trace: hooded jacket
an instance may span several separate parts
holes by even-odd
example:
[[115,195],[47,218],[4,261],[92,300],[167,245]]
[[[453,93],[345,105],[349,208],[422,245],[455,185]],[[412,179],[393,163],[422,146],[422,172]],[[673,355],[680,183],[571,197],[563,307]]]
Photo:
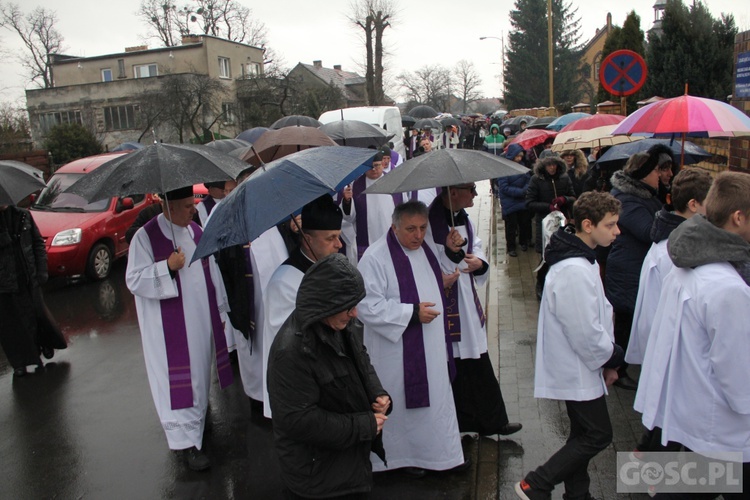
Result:
[[616,310],[634,312],[641,268],[652,242],[651,231],[656,215],[662,205],[657,196],[656,190],[644,183],[628,175],[623,171],[616,171],[612,177],[613,188],[611,194],[623,203],[618,223],[621,233],[614,242],[607,260],[605,286],[608,298]]
[[[500,132],[500,127],[496,124],[492,124],[490,128],[490,132],[485,136],[484,143],[484,147],[490,152],[495,154],[500,155],[502,150],[502,146],[506,139]],[[493,134],[493,131],[497,131],[497,134]]]
[[534,174],[530,180],[526,195],[526,207],[533,211],[540,220],[550,213],[549,207],[552,200],[559,196],[565,196],[567,200],[566,208],[570,209],[575,200],[575,193],[570,179],[563,168],[558,168],[554,175],[549,175],[544,167],[543,168],[538,161],[534,168]]
[[666,204],[656,215],[650,233],[650,238],[653,243],[658,243],[667,239],[673,230],[683,223],[686,219],[672,211],[668,210],[668,206]]
[[602,375],[602,368],[613,368],[622,364],[623,350],[614,343],[612,308],[604,294],[594,251],[575,235],[571,225],[554,232],[545,253],[545,258],[550,267],[546,278],[539,316],[535,370],[535,396],[561,400],[588,401],[608,393]]
[[361,275],[342,254],[334,254],[317,262],[307,271],[298,291],[295,310],[280,330],[271,347],[268,364],[268,389],[273,415],[275,440],[284,483],[294,494],[317,498],[371,491],[372,485],[371,450],[385,461],[385,454],[371,407],[377,396],[388,395],[381,385],[362,342],[362,333],[352,320],[339,336],[320,320],[356,306],[366,295]]
[[722,262],[730,262],[736,267],[740,267],[743,263],[750,262],[750,244],[738,235],[731,233],[713,225],[703,216],[697,215],[682,224],[669,235],[668,246],[669,255],[676,267],[684,268],[694,268],[706,264]]
[[[531,169],[524,173],[497,179],[497,192],[501,204],[503,217],[507,216],[526,209],[525,197],[527,188],[532,176]],[[505,158],[512,160],[520,153],[524,151],[520,145],[515,143],[509,145],[504,155]]]
[[582,151],[578,149],[564,151],[561,156],[568,154],[574,155],[575,159],[573,166],[568,169],[567,173],[573,185],[575,196],[578,197],[585,191],[584,187],[588,179],[589,175],[588,171],[589,167],[588,161]]

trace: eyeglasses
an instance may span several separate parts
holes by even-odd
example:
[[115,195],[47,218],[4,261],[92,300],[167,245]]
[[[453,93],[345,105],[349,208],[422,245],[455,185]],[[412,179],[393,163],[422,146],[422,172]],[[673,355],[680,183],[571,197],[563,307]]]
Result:
[[473,194],[477,194],[476,188],[477,188],[476,184],[473,184],[469,186],[453,186],[452,189],[463,190],[470,190]]

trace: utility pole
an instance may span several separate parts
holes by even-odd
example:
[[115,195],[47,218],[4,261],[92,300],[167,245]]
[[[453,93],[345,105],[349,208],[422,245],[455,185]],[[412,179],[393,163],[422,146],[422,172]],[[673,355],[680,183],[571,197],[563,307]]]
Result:
[[489,36],[485,36],[479,37],[480,40],[491,39],[499,40],[501,43],[501,61],[500,90],[500,96],[504,101],[504,71],[505,51],[504,34],[501,30],[501,37]]
[[552,0],[547,0],[548,30],[548,49],[549,59],[548,63],[549,81],[549,107],[554,109],[554,88],[553,61],[554,57],[553,52],[554,43],[553,42],[553,33],[552,10]]

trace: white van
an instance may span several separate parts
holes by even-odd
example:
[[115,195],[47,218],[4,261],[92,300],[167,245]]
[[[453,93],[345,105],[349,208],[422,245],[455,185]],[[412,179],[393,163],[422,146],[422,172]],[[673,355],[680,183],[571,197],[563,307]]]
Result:
[[405,160],[405,148],[403,142],[403,131],[400,112],[398,108],[394,106],[375,106],[371,107],[356,107],[339,109],[325,112],[317,119],[324,124],[344,119],[349,120],[357,120],[375,125],[384,129],[390,134],[395,134],[391,140],[394,144],[394,148]]

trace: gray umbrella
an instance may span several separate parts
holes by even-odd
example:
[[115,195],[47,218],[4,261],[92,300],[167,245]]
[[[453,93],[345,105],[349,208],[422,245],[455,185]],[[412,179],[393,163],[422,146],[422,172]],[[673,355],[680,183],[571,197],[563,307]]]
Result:
[[299,126],[318,127],[323,124],[315,118],[302,115],[290,115],[281,118],[273,123],[269,128],[276,130],[287,127],[294,126]]
[[394,134],[389,134],[382,129],[362,121],[354,120],[339,120],[322,125],[319,129],[339,145],[346,146],[366,148],[371,147],[378,148],[387,143],[390,139],[394,137]]
[[14,205],[30,194],[45,187],[43,176],[41,171],[24,163],[7,159],[6,161],[0,161],[0,205]]
[[439,113],[432,107],[427,105],[419,105],[410,109],[407,114],[412,117],[419,119],[420,118],[432,118],[437,117]]
[[430,118],[426,118],[424,119],[420,119],[416,121],[412,128],[421,130],[424,129],[433,129],[442,130],[443,126],[438,120]]
[[250,142],[245,140],[239,139],[218,139],[205,144],[205,146],[209,147],[214,148],[224,153],[228,154],[232,151],[241,148],[250,146],[252,144]]
[[366,193],[390,194],[437,187],[459,185],[494,178],[505,177],[528,172],[528,169],[508,159],[481,151],[462,149],[441,149],[436,151],[432,151],[406,161],[397,168],[391,171],[365,190]]
[[69,187],[66,191],[80,196],[90,201],[133,194],[161,193],[200,183],[235,179],[241,171],[248,167],[247,163],[212,148],[201,146],[182,144],[164,144],[158,143],[106,162],[94,171],[84,176]]

